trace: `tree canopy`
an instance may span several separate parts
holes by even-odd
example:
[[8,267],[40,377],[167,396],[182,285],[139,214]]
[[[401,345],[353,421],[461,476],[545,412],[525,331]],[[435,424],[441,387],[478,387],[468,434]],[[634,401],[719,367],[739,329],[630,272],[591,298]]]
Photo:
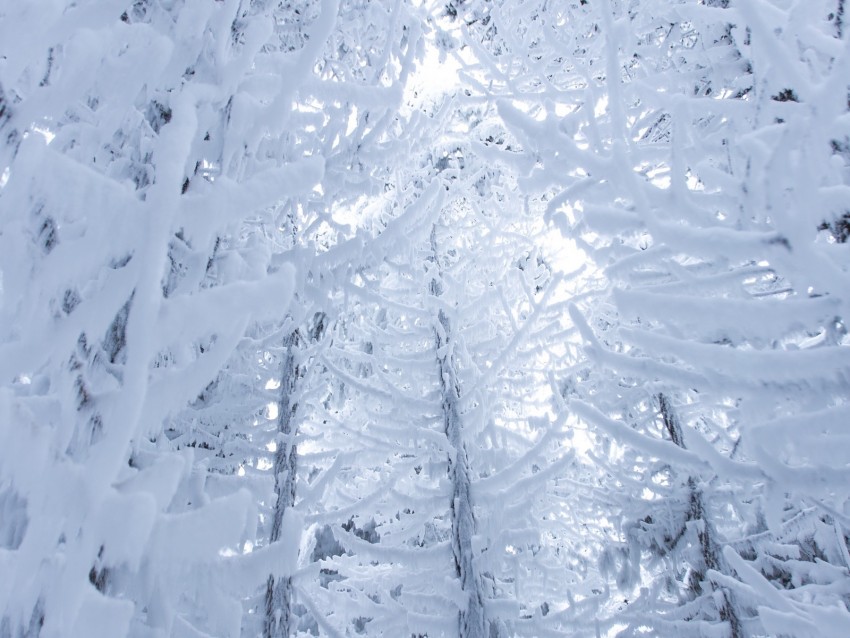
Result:
[[0,7],[0,638],[384,636],[388,637],[637,636],[844,638],[850,626],[850,336],[850,39],[844,0],[116,0],[30,0]]

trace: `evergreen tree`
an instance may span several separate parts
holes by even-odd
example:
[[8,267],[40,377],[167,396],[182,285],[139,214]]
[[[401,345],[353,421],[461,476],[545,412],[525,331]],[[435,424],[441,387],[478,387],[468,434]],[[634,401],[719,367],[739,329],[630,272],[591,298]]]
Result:
[[[844,0],[631,0],[376,2],[353,0],[133,0],[101,2],[32,0],[0,11],[0,638],[64,636],[560,636],[844,636],[850,623],[850,500],[845,419],[850,362],[847,356],[850,62]],[[416,72],[432,56],[458,72],[462,86],[438,97],[421,94]]]
[[[557,46],[550,27],[560,14],[540,8],[524,13],[531,25],[522,34],[534,54],[536,73],[523,76],[523,89],[508,95],[523,107],[500,106],[506,123],[537,163],[526,184],[545,187],[540,196],[549,200],[548,215],[605,270],[610,289],[571,313],[586,341],[589,364],[611,371],[589,376],[599,384],[570,403],[584,420],[602,431],[601,440],[634,449],[613,467],[616,490],[626,488],[623,471],[649,495],[642,512],[631,503],[622,504],[617,552],[603,552],[603,567],[615,569],[625,590],[649,583],[640,568],[645,557],[666,561],[674,548],[688,546],[655,577],[662,579],[686,566],[671,616],[658,616],[663,598],[651,586],[624,616],[632,634],[647,630],[700,633],[699,621],[717,623],[727,635],[809,634],[817,624],[838,630],[847,607],[802,611],[794,624],[779,624],[812,581],[804,564],[783,562],[775,555],[811,556],[813,551],[766,549],[736,538],[787,538],[783,529],[808,505],[819,511],[821,524],[834,525],[841,545],[844,501],[831,487],[815,488],[801,479],[807,470],[829,474],[837,459],[829,455],[805,456],[793,450],[825,444],[833,431],[828,425],[816,435],[802,423],[840,411],[845,380],[842,269],[835,257],[841,209],[831,194],[846,188],[846,165],[837,140],[847,108],[844,81],[837,79],[847,54],[826,4],[784,7],[707,2],[704,6],[612,3],[573,6],[576,17],[592,24],[589,44]],[[543,70],[572,51],[593,52],[590,60],[572,58],[572,86],[593,99],[561,116],[557,103],[533,103],[557,77]],[[833,540],[823,541],[838,571],[824,570],[823,578],[836,585],[845,579]],[[764,570],[759,577],[733,548],[740,547]],[[781,446],[768,424],[782,424],[788,447]],[[824,210],[834,210],[832,223],[819,223]],[[796,568],[797,580],[780,580]]]

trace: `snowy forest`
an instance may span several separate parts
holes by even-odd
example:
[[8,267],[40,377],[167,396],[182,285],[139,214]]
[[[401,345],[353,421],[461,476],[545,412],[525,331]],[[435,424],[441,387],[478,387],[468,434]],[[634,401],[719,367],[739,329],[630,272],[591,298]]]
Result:
[[850,634],[850,87],[850,4],[842,0],[0,0],[0,638],[459,637],[847,638]]

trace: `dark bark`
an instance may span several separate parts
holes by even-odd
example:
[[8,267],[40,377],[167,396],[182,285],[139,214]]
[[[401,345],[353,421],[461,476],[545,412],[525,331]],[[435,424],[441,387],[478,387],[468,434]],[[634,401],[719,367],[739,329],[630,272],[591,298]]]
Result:
[[[459,408],[460,390],[455,363],[451,354],[452,330],[451,322],[444,311],[439,310],[434,330],[440,383],[444,431],[451,448],[448,473],[452,488],[450,508],[452,516],[452,546],[456,575],[460,582],[463,590],[468,596],[467,609],[461,609],[459,616],[459,638],[483,638],[487,636],[483,597],[479,579],[475,569],[472,542],[475,529],[468,458],[463,438],[463,424]],[[442,285],[435,277],[431,283],[431,293],[436,296],[442,295]],[[434,230],[431,239],[434,263],[438,262]]]
[[[294,350],[298,337],[297,331],[293,330],[285,338],[283,344],[285,355],[282,363],[278,423],[278,438],[274,461],[275,491],[277,496],[272,518],[270,542],[274,543],[280,540],[283,517],[287,509],[294,507],[296,490],[297,448],[294,441],[297,429],[293,418],[298,405],[292,401],[298,376]],[[284,638],[290,636],[292,613],[291,608],[292,588],[291,577],[276,578],[271,573],[267,580],[263,634],[264,638]]]
[[[689,506],[686,521],[695,523],[699,526],[697,535],[702,563],[694,566],[688,586],[696,597],[704,594],[703,584],[708,583],[714,595],[720,620],[729,624],[730,630],[730,638],[744,638],[741,620],[735,610],[731,592],[726,588],[716,586],[706,579],[707,570],[711,570],[722,573],[727,573],[721,547],[717,541],[714,528],[706,518],[704,496],[694,477],[688,477],[687,484],[689,492]],[[673,442],[682,449],[686,449],[683,438],[682,426],[667,396],[662,393],[658,397],[663,424]]]

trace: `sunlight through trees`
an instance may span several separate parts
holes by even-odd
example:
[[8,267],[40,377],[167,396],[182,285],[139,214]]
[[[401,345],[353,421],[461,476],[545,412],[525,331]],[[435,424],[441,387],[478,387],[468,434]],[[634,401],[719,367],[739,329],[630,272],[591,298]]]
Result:
[[850,626],[850,336],[850,39],[844,0],[29,0],[0,6],[0,638],[147,638],[353,636],[482,638],[588,636],[845,638]]

